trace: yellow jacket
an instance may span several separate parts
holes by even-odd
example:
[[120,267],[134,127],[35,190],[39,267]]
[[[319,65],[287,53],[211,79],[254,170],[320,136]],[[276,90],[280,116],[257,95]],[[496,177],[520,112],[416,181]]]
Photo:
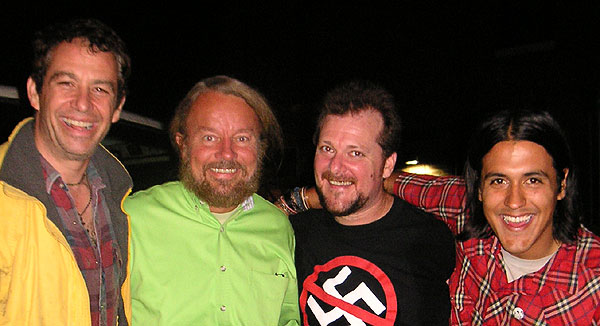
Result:
[[[15,128],[8,141],[0,146],[0,325],[54,326],[59,325],[79,326],[91,324],[89,297],[86,285],[70,247],[61,230],[62,226],[58,214],[44,188],[39,155],[33,142],[32,118],[23,121]],[[123,256],[121,287],[122,299],[118,306],[119,325],[128,325],[130,318],[129,275],[128,266],[129,223],[126,216],[122,211],[122,202],[131,190],[131,179],[122,165],[101,145],[92,158],[107,188],[105,194],[117,240]]]

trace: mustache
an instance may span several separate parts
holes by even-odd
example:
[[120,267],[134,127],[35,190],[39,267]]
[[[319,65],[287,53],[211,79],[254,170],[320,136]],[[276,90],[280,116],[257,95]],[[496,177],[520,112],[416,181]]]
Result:
[[332,171],[328,170],[324,172],[323,172],[321,176],[324,179],[332,181],[345,182],[351,182],[355,183],[356,182],[356,178],[355,177],[351,177],[339,176],[335,174]]

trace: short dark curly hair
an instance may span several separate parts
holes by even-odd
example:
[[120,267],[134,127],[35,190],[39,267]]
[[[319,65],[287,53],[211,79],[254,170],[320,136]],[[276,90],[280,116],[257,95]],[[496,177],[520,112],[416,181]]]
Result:
[[378,137],[377,142],[381,146],[385,159],[398,150],[400,139],[401,123],[393,95],[383,87],[373,82],[365,80],[353,80],[344,83],[334,88],[326,94],[321,106],[321,110],[317,122],[317,126],[313,138],[315,145],[318,140],[325,118],[330,115],[336,115],[340,116],[348,114],[356,114],[364,111],[373,110],[380,113],[382,117],[384,125]]
[[80,38],[87,41],[90,51],[110,52],[114,55],[119,68],[118,75],[117,104],[126,95],[128,82],[131,70],[131,61],[126,49],[126,45],[113,29],[96,19],[76,19],[63,23],[58,23],[49,25],[35,33],[32,44],[33,50],[33,56],[31,77],[35,83],[38,93],[41,93],[45,75],[52,58],[53,51],[61,42],[71,42],[75,39]]

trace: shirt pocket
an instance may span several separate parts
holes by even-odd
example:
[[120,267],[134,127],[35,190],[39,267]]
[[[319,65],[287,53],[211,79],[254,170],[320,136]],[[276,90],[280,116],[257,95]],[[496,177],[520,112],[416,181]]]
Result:
[[288,284],[292,280],[286,272],[270,272],[250,270],[250,278],[251,300],[247,304],[249,309],[249,313],[254,315],[259,316],[261,325],[277,325],[280,317],[284,299]]
[[258,302],[262,302],[271,304],[278,303],[282,303],[288,286],[288,282],[291,281],[291,277],[287,271],[273,272],[268,272],[253,270],[251,272],[251,287],[255,301]]
[[469,324],[477,320],[481,321],[483,319],[481,313],[475,310],[475,304],[471,297],[467,296],[463,296],[459,299],[455,296],[451,296],[451,308],[452,306],[451,318],[452,324],[459,323],[465,323]]

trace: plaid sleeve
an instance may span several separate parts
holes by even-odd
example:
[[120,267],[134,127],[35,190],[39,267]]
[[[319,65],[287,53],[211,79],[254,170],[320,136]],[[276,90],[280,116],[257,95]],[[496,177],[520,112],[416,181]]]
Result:
[[447,176],[439,177],[427,175],[419,175],[402,172],[395,178],[394,189],[394,194],[400,198],[417,207],[425,211],[434,215],[439,219],[446,223],[450,229],[455,235],[461,232],[464,226],[466,217],[465,210],[465,194],[466,190],[463,178],[452,176]]

